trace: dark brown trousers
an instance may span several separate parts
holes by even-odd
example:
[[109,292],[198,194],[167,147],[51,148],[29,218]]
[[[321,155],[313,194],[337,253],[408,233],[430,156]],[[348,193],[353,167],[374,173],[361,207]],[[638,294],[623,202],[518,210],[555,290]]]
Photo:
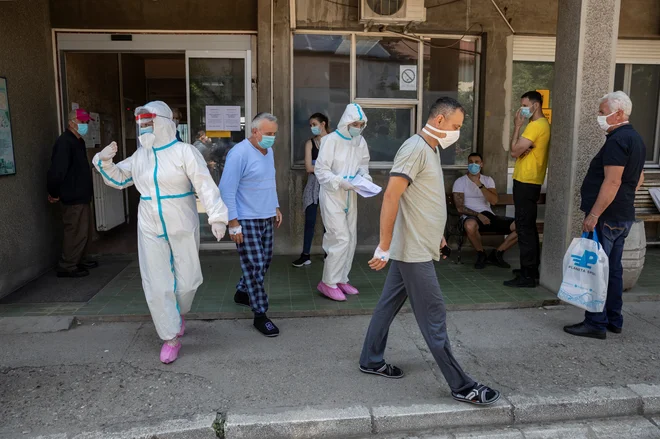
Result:
[[80,264],[86,256],[89,244],[91,240],[91,229],[92,225],[91,216],[91,208],[89,204],[78,204],[76,205],[62,205],[62,217],[64,228],[62,254],[59,264],[59,269],[69,271],[75,270],[78,264]]

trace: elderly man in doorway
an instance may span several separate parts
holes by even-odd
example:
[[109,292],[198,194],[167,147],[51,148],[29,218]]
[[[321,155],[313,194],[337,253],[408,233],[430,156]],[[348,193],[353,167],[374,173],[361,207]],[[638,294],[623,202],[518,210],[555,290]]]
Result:
[[64,226],[62,252],[57,271],[57,277],[79,278],[89,275],[88,269],[97,268],[98,262],[86,259],[90,236],[92,221],[90,204],[93,196],[93,186],[91,170],[83,137],[88,133],[88,121],[92,120],[88,112],[80,108],[69,112],[67,129],[60,136],[54,144],[51,160],[51,164],[47,177],[48,199],[50,203],[62,202],[62,219]]
[[646,154],[646,148],[642,138],[628,121],[633,107],[630,99],[622,90],[604,95],[600,103],[597,120],[600,127],[606,134],[606,141],[601,149],[592,160],[581,188],[581,210],[586,214],[583,224],[583,232],[596,232],[600,243],[609,259],[609,280],[605,308],[601,313],[585,312],[584,322],[564,327],[565,332],[573,335],[601,339],[607,339],[607,330],[617,334],[622,332],[623,320],[622,311],[623,275],[622,258],[625,240],[635,219],[634,197],[635,193],[643,183],[643,170]]
[[253,119],[251,127],[251,136],[236,145],[229,151],[220,183],[220,189],[229,211],[229,236],[236,244],[241,261],[242,276],[238,283],[234,299],[236,304],[252,308],[254,315],[254,327],[267,337],[276,337],[280,331],[266,315],[268,308],[268,298],[263,282],[271,262],[273,253],[274,222],[279,227],[282,222],[276,187],[276,174],[272,147],[278,130],[277,118],[269,113],[260,113]]

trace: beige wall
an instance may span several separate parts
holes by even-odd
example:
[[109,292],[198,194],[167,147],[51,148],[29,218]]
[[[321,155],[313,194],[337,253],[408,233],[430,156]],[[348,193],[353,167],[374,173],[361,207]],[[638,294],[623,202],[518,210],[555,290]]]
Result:
[[47,270],[55,263],[59,250],[58,207],[47,204],[46,177],[53,144],[57,136],[57,116],[49,20],[48,0],[25,0],[11,2],[0,2],[0,76],[7,77],[16,167],[16,175],[0,177],[0,244],[0,297],[6,295]]

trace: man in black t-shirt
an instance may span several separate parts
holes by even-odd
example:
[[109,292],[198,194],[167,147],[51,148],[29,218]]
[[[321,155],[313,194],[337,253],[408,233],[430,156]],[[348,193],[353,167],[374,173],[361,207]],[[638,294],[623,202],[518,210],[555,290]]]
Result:
[[646,154],[646,148],[641,137],[629,123],[629,119],[632,109],[632,102],[624,92],[618,91],[604,96],[599,107],[598,125],[608,134],[605,144],[591,162],[581,188],[581,209],[586,215],[583,224],[583,232],[597,232],[599,241],[609,260],[609,280],[605,309],[599,313],[585,312],[585,320],[580,324],[563,327],[567,333],[578,336],[605,339],[608,330],[614,333],[621,333],[623,324],[622,308],[623,278],[622,256],[625,240],[635,219],[634,199],[636,190],[643,184],[643,170]]

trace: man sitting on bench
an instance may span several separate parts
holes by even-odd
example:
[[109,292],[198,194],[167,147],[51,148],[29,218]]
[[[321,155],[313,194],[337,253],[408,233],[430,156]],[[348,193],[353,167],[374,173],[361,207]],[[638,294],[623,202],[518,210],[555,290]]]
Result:
[[[493,178],[481,174],[483,160],[480,154],[472,153],[468,158],[468,173],[456,180],[453,186],[453,195],[455,204],[458,211],[462,215],[461,220],[468,237],[473,246],[477,251],[477,260],[475,264],[475,269],[484,269],[487,262],[502,268],[510,268],[509,264],[503,259],[503,254],[517,242],[518,238],[515,228],[514,219],[495,215],[490,206],[498,203],[498,196]],[[492,233],[504,235],[508,235],[500,246],[487,256],[484,250],[480,233]]]

